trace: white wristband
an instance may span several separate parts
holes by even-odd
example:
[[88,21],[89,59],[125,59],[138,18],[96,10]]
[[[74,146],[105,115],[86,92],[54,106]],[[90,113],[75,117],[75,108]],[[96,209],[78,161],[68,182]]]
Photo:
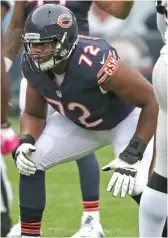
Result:
[[13,61],[7,57],[4,57],[5,67],[6,72],[8,72],[10,69],[13,63]]

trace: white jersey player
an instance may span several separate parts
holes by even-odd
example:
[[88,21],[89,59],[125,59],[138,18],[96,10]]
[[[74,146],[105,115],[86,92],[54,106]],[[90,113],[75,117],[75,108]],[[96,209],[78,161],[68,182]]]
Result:
[[141,200],[139,226],[140,224],[140,237],[160,237],[164,234],[162,234],[163,227],[165,223],[167,215],[167,95],[168,73],[168,1],[164,0],[162,1],[156,1],[157,16],[157,20],[158,28],[162,36],[164,43],[165,43],[162,49],[161,48],[160,56],[154,68],[153,75],[153,84],[155,92],[156,97],[159,105],[159,113],[157,131],[157,147],[156,149],[157,153],[156,164],[154,172],[148,185],[145,189]]

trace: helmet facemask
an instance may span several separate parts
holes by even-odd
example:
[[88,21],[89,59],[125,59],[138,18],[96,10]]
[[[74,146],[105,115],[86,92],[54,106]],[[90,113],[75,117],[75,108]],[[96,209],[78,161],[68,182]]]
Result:
[[[25,50],[26,51],[25,58],[30,67],[32,71],[38,72],[50,70],[56,66],[60,64],[69,57],[76,45],[78,40],[78,36],[77,38],[73,45],[69,45],[68,48],[66,44],[67,32],[65,32],[61,40],[57,36],[57,35],[50,37],[42,38],[41,39],[39,34],[33,33],[26,33],[25,36],[22,36],[22,40],[24,44]],[[32,50],[32,44],[44,44],[42,43],[52,44],[52,50],[44,52],[37,53],[33,53]]]

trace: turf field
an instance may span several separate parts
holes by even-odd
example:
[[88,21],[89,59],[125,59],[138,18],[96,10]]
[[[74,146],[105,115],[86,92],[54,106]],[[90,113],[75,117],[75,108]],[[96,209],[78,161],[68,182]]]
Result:
[[[80,191],[77,166],[76,166],[75,162],[70,162],[51,169],[47,172],[46,181],[47,196],[46,211],[45,209],[42,228],[43,236],[52,237],[69,237],[75,233],[79,228],[82,211],[81,195]],[[100,206],[101,221],[104,228],[105,233],[107,237],[138,237],[138,208],[136,204],[132,199],[128,197],[125,199],[117,198],[113,198],[110,193],[106,193],[106,187],[110,176],[110,172],[101,172],[100,197],[101,201]],[[11,214],[13,223],[17,222],[19,213],[18,203],[18,187],[19,175],[11,158],[7,156],[6,160],[8,167],[8,176],[12,182],[14,197]],[[100,168],[107,163],[113,158],[113,153],[111,147],[106,147],[96,152],[100,167]],[[12,124],[16,131],[18,131],[18,120],[15,118],[11,118]]]

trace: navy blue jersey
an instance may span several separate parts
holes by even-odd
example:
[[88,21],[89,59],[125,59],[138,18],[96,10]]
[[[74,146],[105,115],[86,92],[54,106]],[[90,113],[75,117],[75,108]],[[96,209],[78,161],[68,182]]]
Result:
[[32,10],[41,5],[49,3],[58,3],[65,6],[71,10],[74,14],[76,17],[79,29],[79,32],[80,34],[89,35],[88,15],[92,1],[77,1],[59,0],[60,1],[52,0],[45,1],[41,0],[28,0],[26,1],[25,2],[25,19],[26,19],[28,15]]
[[113,92],[104,92],[101,88],[101,84],[110,78],[118,69],[120,63],[120,59],[116,50],[112,47],[103,39],[95,39],[84,37],[80,38],[79,43],[70,58],[67,72],[65,74],[64,79],[60,86],[55,85],[55,77],[52,71],[38,73],[31,71],[27,63],[24,59],[24,54],[22,58],[22,70],[25,78],[35,87],[39,88],[41,94],[52,107],[57,111],[66,116],[75,123],[84,128],[96,130],[103,130],[110,129],[114,127],[128,116],[128,115],[134,108],[134,106],[127,103],[120,98]]

